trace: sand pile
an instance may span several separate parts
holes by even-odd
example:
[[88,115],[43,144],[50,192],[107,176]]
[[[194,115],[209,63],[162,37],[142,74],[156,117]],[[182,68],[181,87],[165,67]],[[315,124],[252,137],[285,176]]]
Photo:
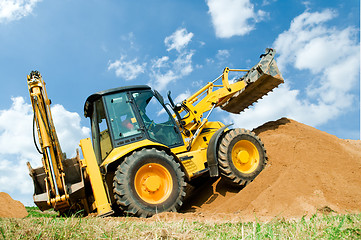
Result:
[[2,192],[0,192],[0,217],[5,218],[22,218],[27,217],[28,213],[26,209],[22,203],[11,198],[9,194]]
[[199,214],[236,214],[242,216],[256,216],[263,219],[267,218],[280,217],[290,218],[313,214],[317,212],[335,212],[339,213],[354,212],[361,212],[361,140],[345,140],[292,120],[283,118],[277,121],[268,123],[254,130],[260,137],[264,143],[269,157],[268,165],[255,180],[239,192],[228,188],[222,181],[217,180],[216,182],[203,185],[185,205],[184,212],[195,212]]

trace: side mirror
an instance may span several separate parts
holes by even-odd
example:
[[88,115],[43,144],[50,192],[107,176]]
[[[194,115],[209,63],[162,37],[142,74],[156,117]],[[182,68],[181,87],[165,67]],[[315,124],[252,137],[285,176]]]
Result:
[[168,97],[168,101],[169,99],[170,104],[172,107],[173,109],[175,106],[173,99],[171,97],[171,91],[168,91],[167,95]]
[[154,90],[155,97],[160,101],[163,106],[164,104],[164,100],[161,94],[156,90]]

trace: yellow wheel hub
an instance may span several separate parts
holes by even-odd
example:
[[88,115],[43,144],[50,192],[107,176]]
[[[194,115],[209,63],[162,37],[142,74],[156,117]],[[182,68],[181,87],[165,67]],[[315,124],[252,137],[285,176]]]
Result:
[[247,151],[243,150],[242,150],[238,152],[237,157],[237,161],[244,164],[248,162],[249,160],[249,155]]
[[145,180],[143,185],[145,186],[146,190],[150,192],[154,192],[158,190],[160,188],[161,184],[161,180],[159,176],[151,176],[147,178],[145,179],[147,180]]
[[168,199],[172,191],[173,187],[173,183],[171,175],[169,171],[163,166],[159,164],[155,163],[150,163],[141,167],[138,171],[135,176],[134,183],[135,189],[139,197],[146,202],[150,204],[158,204],[163,202]]
[[255,171],[260,162],[259,153],[255,145],[251,142],[247,140],[241,140],[234,145],[232,151],[232,161],[237,170],[243,173],[251,173],[251,172]]

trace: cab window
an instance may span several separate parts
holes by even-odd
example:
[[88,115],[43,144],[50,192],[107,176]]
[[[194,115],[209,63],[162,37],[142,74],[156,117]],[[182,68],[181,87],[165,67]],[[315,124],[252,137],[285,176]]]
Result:
[[168,110],[166,110],[160,102],[156,99],[151,91],[143,91],[141,92],[136,92],[132,93],[132,96],[138,109],[143,122],[147,132],[150,138],[155,141],[159,142],[168,146],[172,146],[177,145],[182,143],[182,139],[175,125],[173,118],[170,114]]
[[108,128],[106,121],[106,118],[104,108],[101,100],[99,100],[94,103],[96,109],[96,113],[97,115],[95,119],[97,120],[98,126],[98,130],[93,130],[99,132],[99,142],[101,157],[103,161],[106,157],[111,151],[113,147],[111,141]]
[[126,93],[124,92],[119,93],[105,96],[104,96],[107,109],[108,113],[109,120],[114,138],[116,140],[123,138],[130,137],[140,133],[139,129],[139,125],[136,119],[135,115],[133,111]]

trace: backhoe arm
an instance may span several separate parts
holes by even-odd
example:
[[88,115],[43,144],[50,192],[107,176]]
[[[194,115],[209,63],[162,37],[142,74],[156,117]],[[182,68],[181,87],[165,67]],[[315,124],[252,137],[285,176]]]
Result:
[[27,80],[30,97],[34,114],[34,121],[36,124],[40,146],[39,150],[43,157],[43,164],[45,172],[47,176],[45,179],[45,184],[48,195],[48,204],[54,206],[57,204],[66,204],[68,197],[67,190],[65,186],[64,171],[62,162],[64,158],[57,136],[52,118],[50,107],[51,102],[48,98],[44,82],[39,72],[37,71],[33,71],[27,76]]

